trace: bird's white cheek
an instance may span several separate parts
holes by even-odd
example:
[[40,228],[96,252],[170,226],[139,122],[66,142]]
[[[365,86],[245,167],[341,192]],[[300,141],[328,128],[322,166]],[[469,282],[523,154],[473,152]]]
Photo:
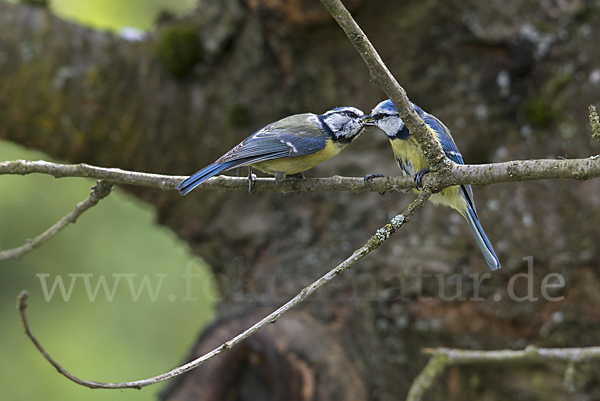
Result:
[[381,120],[377,122],[377,126],[387,134],[393,136],[399,129],[398,123],[394,121],[392,121],[392,119],[387,118]]
[[354,121],[350,121],[344,128],[344,135],[347,136],[351,136],[358,132],[362,127],[362,124],[358,122]]

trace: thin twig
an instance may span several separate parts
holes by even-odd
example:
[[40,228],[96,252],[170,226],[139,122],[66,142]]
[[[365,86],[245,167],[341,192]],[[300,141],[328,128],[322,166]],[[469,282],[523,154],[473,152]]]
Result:
[[424,123],[418,116],[410,103],[405,91],[398,83],[386,66],[372,44],[340,0],[321,0],[348,37],[367,65],[372,79],[386,94],[393,102],[403,120],[423,151],[429,163],[431,172],[444,173],[452,166],[452,162],[444,155],[440,146]]
[[91,388],[119,389],[128,388],[135,388],[139,389],[174,377],[193,369],[215,356],[234,346],[269,323],[275,323],[281,316],[301,302],[319,288],[352,266],[358,261],[376,249],[403,225],[409,222],[415,211],[421,207],[432,194],[427,186],[403,213],[393,218],[390,223],[379,229],[362,247],[357,250],[348,258],[319,279],[304,289],[290,301],[242,333],[206,354],[188,363],[161,375],[139,381],[115,383],[104,383],[82,380],[69,373],[46,352],[30,329],[25,311],[28,293],[24,291],[18,298],[18,305],[26,332],[35,345],[49,362],[62,374],[75,383]]
[[[56,178],[75,177],[105,179],[116,185],[132,185],[153,187],[165,190],[173,190],[176,184],[187,177],[145,173],[124,170],[117,168],[107,168],[94,166],[86,164],[59,164],[40,160],[36,161],[17,160],[15,161],[0,162],[0,175],[25,175],[38,173],[51,175]],[[414,181],[409,177],[390,177],[386,180],[381,179],[365,182],[363,178],[333,176],[326,178],[278,181],[272,178],[257,178],[253,190],[257,192],[311,192],[334,191],[375,192],[391,192],[403,189],[414,188]],[[220,189],[248,191],[248,181],[246,177],[235,177],[220,175],[210,179],[197,188],[201,190],[216,190]]]
[[427,390],[431,387],[439,375],[443,373],[447,365],[447,357],[444,355],[433,355],[430,359],[425,367],[415,379],[410,388],[407,397],[407,401],[419,401]]
[[29,291],[22,291],[17,298],[17,304],[25,330],[27,335],[32,341],[36,347],[42,354],[57,370],[57,371],[76,383],[90,387],[89,384],[94,382],[86,382],[76,377],[67,371],[50,356],[37,339],[31,330],[28,321],[26,313],[27,301],[29,295]]
[[[543,179],[572,179],[583,180],[600,177],[600,156],[593,156],[585,159],[555,160],[549,159],[515,161],[478,165],[454,165],[448,175],[426,175],[422,182],[431,186],[434,193],[448,186],[463,184],[481,185]],[[19,160],[0,163],[0,175],[24,175],[36,173],[48,174],[57,178],[70,177],[79,177],[105,179],[116,185],[133,185],[153,187],[165,190],[173,190],[176,183],[187,177],[134,172],[115,168],[105,168],[82,164],[71,165],[54,163],[43,161],[30,161]],[[257,178],[253,189],[258,192],[309,192],[332,191],[374,192],[394,192],[414,188],[414,180],[409,176],[377,178],[365,183],[363,178],[334,176],[326,178],[276,181],[272,178]],[[199,190],[248,190],[248,182],[246,178],[225,176],[217,176],[210,179],[198,187]]]
[[423,350],[423,354],[440,355],[445,355],[448,359],[447,365],[483,364],[492,363],[525,363],[548,362],[572,362],[581,363],[593,360],[600,359],[600,346],[579,348],[539,348],[531,345],[522,350],[509,350],[483,351],[441,348],[427,348]]
[[432,386],[435,381],[444,371],[448,366],[474,364],[522,364],[556,362],[564,362],[568,364],[565,374],[565,381],[568,382],[569,376],[573,374],[574,364],[587,362],[600,359],[600,347],[570,348],[538,348],[534,346],[529,346],[522,350],[479,351],[443,348],[425,348],[422,353],[432,355],[427,365],[412,383],[408,394],[407,401],[419,401],[427,390]]
[[600,141],[600,119],[598,115],[597,110],[595,105],[590,105],[589,108],[589,117],[591,128],[593,133],[592,136],[595,140]]
[[104,180],[99,180],[93,188],[88,198],[76,205],[75,209],[65,216],[44,232],[32,240],[28,240],[25,244],[19,247],[0,252],[0,262],[12,259],[19,259],[31,252],[45,243],[57,234],[68,225],[74,223],[86,211],[97,204],[101,200],[110,194],[112,189],[112,184]]

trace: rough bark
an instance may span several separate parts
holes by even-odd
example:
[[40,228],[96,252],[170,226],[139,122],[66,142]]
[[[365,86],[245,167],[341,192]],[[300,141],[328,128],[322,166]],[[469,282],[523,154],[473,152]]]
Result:
[[[483,301],[443,301],[458,291],[467,299],[474,296],[472,274],[488,270],[465,222],[448,208],[425,207],[395,238],[287,316],[239,349],[184,376],[169,394],[169,399],[213,399],[224,387],[242,399],[338,399],[388,400],[402,398],[427,359],[418,350],[438,346],[483,349],[595,345],[600,339],[598,288],[600,181],[575,182],[558,180],[497,185],[474,190],[480,217],[504,267],[478,289]],[[278,1],[201,0],[194,15],[162,25],[143,43],[132,43],[108,33],[97,32],[61,21],[42,8],[0,3],[0,137],[39,149],[66,161],[168,174],[189,174],[208,164],[259,127],[286,115],[305,111],[322,112],[335,106],[352,105],[367,111],[383,98],[382,92],[370,82],[366,66],[333,20],[315,15],[313,10],[278,8]],[[355,17],[412,100],[447,123],[467,163],[550,157],[585,157],[598,152],[600,145],[591,139],[586,108],[597,101],[600,88],[599,16],[597,3],[585,1],[548,2],[522,1],[471,3],[461,1],[397,2],[376,0],[354,4]],[[132,187],[131,191],[158,209],[160,223],[170,227],[213,267],[231,280],[219,308],[219,318],[202,336],[195,353],[247,326],[271,305],[278,305],[351,253],[413,198],[408,194],[305,193],[293,195],[200,191],[182,198],[176,192]],[[598,366],[588,366],[574,394],[566,395],[560,384],[561,370],[554,366],[511,368],[454,368],[429,395],[430,399],[540,399],[574,399],[598,387]],[[397,174],[387,141],[381,132],[368,132],[337,158],[308,172],[308,176]],[[534,255],[534,302],[515,302],[507,296],[507,283],[514,274],[528,272],[525,257]],[[541,281],[549,273],[561,273],[567,285],[551,296],[566,296],[561,302],[547,302],[539,293]],[[441,297],[437,277],[416,279],[415,273],[446,274]],[[517,281],[517,294],[525,293],[525,279]]]

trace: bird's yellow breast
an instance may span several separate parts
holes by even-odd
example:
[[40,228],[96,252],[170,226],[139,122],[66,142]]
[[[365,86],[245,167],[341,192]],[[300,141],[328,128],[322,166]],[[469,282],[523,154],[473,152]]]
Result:
[[[404,174],[413,175],[423,169],[429,169],[429,164],[413,136],[403,140],[397,138],[390,141],[393,151],[395,157]],[[440,204],[448,206],[456,210],[464,217],[467,212],[467,205],[463,196],[461,196],[459,186],[455,186],[446,188],[440,192],[432,195],[429,200],[436,205]],[[437,133],[430,129],[430,130],[437,140]],[[420,193],[415,188],[414,193]]]
[[401,169],[407,174],[412,175],[421,170],[429,167],[428,161],[423,154],[417,142],[413,137],[410,137],[404,140],[400,139],[394,139],[390,141],[394,155]]
[[250,165],[263,172],[274,175],[278,172],[284,172],[286,175],[290,175],[300,173],[310,169],[323,162],[339,154],[346,145],[345,144],[333,142],[331,139],[326,139],[324,148],[310,155],[277,159],[273,160],[256,163]]

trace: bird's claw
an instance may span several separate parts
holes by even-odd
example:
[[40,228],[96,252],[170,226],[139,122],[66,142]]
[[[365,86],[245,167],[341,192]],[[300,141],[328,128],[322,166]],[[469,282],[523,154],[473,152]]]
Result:
[[365,176],[363,180],[365,184],[370,181],[374,179],[375,178],[377,178],[386,177],[382,174],[369,174]]
[[292,182],[292,187],[293,189],[295,185],[298,180],[302,179],[306,178],[305,177],[301,171],[300,173],[292,174],[293,175],[288,175],[286,178],[290,179]]
[[255,187],[254,189],[256,178],[258,177],[252,172],[252,168],[250,166],[249,170],[248,179],[249,184],[248,191],[251,195],[252,194],[255,192]]
[[[369,174],[365,176],[363,180],[365,184],[366,184],[374,179],[374,178],[378,178],[385,177],[385,175],[381,174]],[[385,191],[383,192],[377,192],[381,195],[385,195],[386,192]]]
[[417,189],[421,189],[423,188],[422,184],[422,180],[425,174],[429,173],[429,170],[427,169],[423,169],[419,171],[414,175],[414,179],[415,185]]

